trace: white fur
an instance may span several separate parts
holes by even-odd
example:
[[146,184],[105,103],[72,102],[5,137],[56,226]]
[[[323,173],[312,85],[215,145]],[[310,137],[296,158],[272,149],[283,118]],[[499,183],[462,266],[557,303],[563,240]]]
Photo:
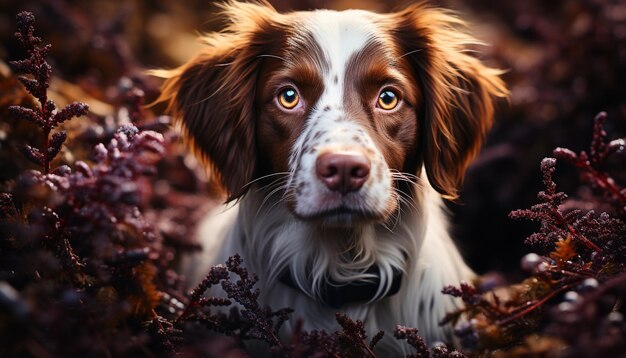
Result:
[[[359,267],[368,267],[375,262],[382,268],[394,266],[402,267],[404,271],[401,288],[397,294],[374,302],[350,304],[340,309],[352,318],[364,321],[370,336],[383,329],[388,337],[379,343],[381,352],[393,356],[406,353],[407,348],[405,344],[392,338],[392,331],[397,324],[418,328],[420,335],[430,342],[452,339],[450,328],[437,325],[446,314],[458,307],[458,301],[441,293],[443,286],[473,279],[474,274],[465,264],[448,233],[446,216],[439,195],[428,185],[421,189],[423,197],[416,200],[417,211],[404,206],[404,212],[392,232],[380,225],[371,224],[360,229],[363,253]],[[191,273],[190,281],[198,283],[208,271],[210,265],[225,262],[228,257],[237,252],[242,256],[245,266],[259,275],[260,301],[275,309],[289,307],[295,309],[294,316],[287,322],[283,334],[288,335],[298,317],[303,317],[305,330],[322,329],[332,331],[338,329],[334,314],[337,310],[326,307],[304,293],[280,283],[278,277],[283,268],[290,267],[294,275],[306,281],[307,273],[318,277],[320,272],[331,269],[335,263],[331,253],[324,252],[318,236],[322,235],[331,240],[346,240],[345,233],[326,230],[296,219],[282,203],[270,199],[261,207],[265,192],[255,187],[237,204],[227,209],[221,207],[216,210],[217,215],[210,216],[202,223],[198,234],[205,248],[201,257],[188,262],[186,271]],[[317,272],[307,271],[307,263],[311,263]],[[401,252],[405,252],[409,260],[404,261]],[[381,286],[390,282],[382,279]]]

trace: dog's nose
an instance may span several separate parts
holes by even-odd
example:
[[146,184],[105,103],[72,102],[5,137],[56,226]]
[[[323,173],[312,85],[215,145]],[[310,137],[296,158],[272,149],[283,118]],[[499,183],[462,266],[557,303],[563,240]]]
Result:
[[316,173],[319,179],[332,191],[338,191],[345,194],[359,190],[366,181],[370,173],[371,166],[370,162],[366,156],[362,154],[354,152],[348,153],[325,153],[319,156],[316,161]]

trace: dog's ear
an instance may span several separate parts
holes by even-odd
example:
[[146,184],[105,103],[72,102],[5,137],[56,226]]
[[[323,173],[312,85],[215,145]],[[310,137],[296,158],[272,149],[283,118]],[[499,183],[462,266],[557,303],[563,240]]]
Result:
[[158,102],[166,102],[175,119],[182,127],[185,136],[198,155],[219,178],[227,192],[229,201],[237,198],[244,194],[255,173],[256,162],[254,106],[258,73],[263,61],[263,54],[271,52],[280,39],[283,29],[279,23],[280,15],[267,4],[242,3],[231,1],[222,6],[221,14],[227,23],[225,30],[205,35],[202,39],[206,46],[199,54],[177,69],[166,71],[153,71],[154,75],[166,77]]
[[409,7],[405,10],[392,15],[395,40],[399,45],[399,50],[404,58],[408,61],[415,75],[421,97],[417,115],[420,123],[421,156],[431,185],[447,199],[456,199],[467,167],[478,152],[486,133],[491,127],[496,97],[508,97],[508,91],[499,76],[502,72],[483,65],[478,59],[470,55],[471,47],[480,43],[466,33],[465,25],[463,21],[443,10],[431,8],[423,4]]

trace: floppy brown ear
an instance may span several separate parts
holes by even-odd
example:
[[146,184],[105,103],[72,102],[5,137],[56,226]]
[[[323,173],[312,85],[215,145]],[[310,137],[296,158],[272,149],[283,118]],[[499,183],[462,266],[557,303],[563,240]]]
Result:
[[228,201],[237,198],[244,194],[255,173],[256,161],[254,108],[257,76],[263,61],[262,54],[270,52],[280,38],[282,29],[277,20],[279,14],[268,5],[232,2],[224,4],[222,14],[229,24],[223,31],[206,35],[202,39],[206,45],[205,49],[187,63],[176,69],[169,71],[153,71],[157,75],[166,77],[161,96],[157,101],[167,102],[177,122],[181,124],[186,138],[195,150],[197,155],[217,174],[228,194]]
[[501,71],[490,68],[484,65],[476,58],[470,55],[468,47],[480,43],[467,34],[464,22],[443,10],[431,8],[423,4],[413,6],[395,15],[395,35],[401,51],[412,67],[422,94],[422,102],[419,108],[418,117],[421,133],[421,153],[429,180],[435,189],[448,199],[456,199],[467,167],[478,152],[486,133],[491,128],[496,97],[505,97],[509,94],[503,82],[499,77]]

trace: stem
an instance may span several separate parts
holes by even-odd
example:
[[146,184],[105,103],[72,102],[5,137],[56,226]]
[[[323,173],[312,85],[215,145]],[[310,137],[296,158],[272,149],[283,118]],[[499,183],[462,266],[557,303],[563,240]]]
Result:
[[600,173],[592,167],[586,164],[580,167],[585,170],[591,175],[598,181],[602,184],[602,187],[606,189],[617,198],[620,204],[622,205],[626,204],[626,195],[622,194],[619,188],[613,183],[610,181],[608,176]]
[[362,344],[365,349],[372,358],[376,358],[376,355],[369,346],[366,342],[362,341]]
[[41,92],[41,97],[37,98],[41,104],[40,111],[40,117],[42,121],[44,133],[44,146],[43,150],[44,160],[44,170],[45,174],[49,174],[50,170],[50,161],[48,156],[49,142],[49,137],[51,130],[50,118],[46,117],[48,100],[47,93],[47,89],[49,81],[49,72],[42,70],[46,64],[45,58],[42,57],[39,49],[35,48],[31,53],[35,61],[35,68],[39,70],[39,73],[45,73],[44,78],[37,77],[37,73],[33,73],[33,74],[38,82],[38,86],[44,86],[44,88]]
[[197,301],[193,300],[188,303],[188,304],[183,311],[173,322],[174,326],[175,325],[179,324],[182,320],[188,317],[190,313],[192,308],[197,307]]
[[[45,174],[49,174],[50,168],[50,161],[48,155],[49,141],[49,137],[51,130],[49,122],[49,118],[46,118],[47,96],[47,90],[44,90],[41,98],[37,98],[40,102],[41,106],[40,111],[40,116],[44,125],[44,147],[42,152],[44,156],[44,170]],[[37,65],[36,67],[40,69],[45,62],[37,55]],[[39,79],[40,83],[41,85],[41,79]]]
[[570,234],[590,249],[599,253],[601,252],[601,249],[591,241],[580,234],[570,225],[567,222],[557,207],[554,211],[554,214],[557,218],[560,224],[565,226]]
[[550,299],[558,294],[575,286],[575,284],[569,284],[551,292],[542,299],[537,301],[521,311],[515,314],[497,322],[496,321],[496,325],[502,326],[510,322],[518,319],[530,313]]
[[567,226],[568,230],[572,235],[580,240],[584,245],[593,250],[599,253],[601,252],[601,249],[591,241],[583,236],[579,234],[575,231],[573,227],[572,227],[568,224]]
[[44,146],[43,150],[44,158],[44,168],[45,174],[49,174],[50,168],[50,161],[48,156],[49,140],[49,136],[51,129],[47,128],[45,129],[44,130]]
[[562,269],[558,272],[561,273],[563,275],[565,275],[579,278],[584,279],[594,276],[591,274],[586,275],[575,272],[570,271]]

